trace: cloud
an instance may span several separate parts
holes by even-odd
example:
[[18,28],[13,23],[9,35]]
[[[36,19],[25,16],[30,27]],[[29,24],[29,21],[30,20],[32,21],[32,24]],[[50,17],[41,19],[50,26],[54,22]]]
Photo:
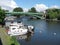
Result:
[[54,5],[49,8],[60,8],[59,6],[55,5]]
[[26,8],[22,9],[25,11],[23,12],[28,12],[28,9]]
[[43,4],[37,4],[34,6],[38,12],[43,11],[49,8],[45,5]]
[[[12,11],[14,8],[19,7],[15,1],[13,0],[0,0],[0,5],[2,8],[7,10]],[[35,4],[35,6],[34,6],[38,12],[43,11],[49,8],[60,8],[59,6],[55,5],[49,7],[44,4]],[[24,12],[28,12],[28,10],[29,9],[25,8],[22,7],[24,11]]]
[[0,6],[4,9],[12,11],[14,9],[12,8],[18,7],[18,6],[14,0],[0,0]]
[[60,7],[56,5],[54,5],[49,7],[44,4],[37,4],[34,6],[38,12],[43,11],[47,9],[55,8],[60,9]]

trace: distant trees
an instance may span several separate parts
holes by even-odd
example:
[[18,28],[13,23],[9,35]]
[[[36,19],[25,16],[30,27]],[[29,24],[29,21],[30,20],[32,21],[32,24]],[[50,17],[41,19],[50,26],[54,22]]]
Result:
[[54,18],[60,19],[60,9],[54,9],[56,8],[52,9],[47,9],[46,12],[46,18],[49,19],[56,19]]
[[36,13],[37,12],[35,8],[33,6],[28,12]]
[[13,12],[23,12],[23,9],[21,7],[17,7],[13,9]]
[[[46,13],[46,19],[56,19],[60,20],[60,9],[53,8],[51,9],[47,9],[45,15]],[[23,9],[20,7],[16,7],[18,8],[14,8],[13,11],[14,12],[23,12]],[[33,13],[37,13],[36,9],[34,8],[36,7],[32,7],[32,8],[28,10],[28,12]],[[19,15],[21,14],[17,14],[17,17],[21,16]]]
[[[14,8],[13,11],[14,12],[23,12],[23,9],[20,7],[16,7],[18,8]],[[35,8],[33,6],[32,8],[28,10],[28,12],[35,13],[37,12]],[[20,14],[16,14],[18,15],[14,14],[14,16],[20,17]]]
[[60,19],[60,9],[56,9],[58,17],[57,15],[57,18],[59,21]]
[[[60,20],[60,9],[52,8],[54,9],[47,9],[45,15],[46,13],[46,19],[56,19]],[[5,12],[10,12],[7,10],[3,10],[0,6],[0,23],[3,23],[5,16]],[[23,8],[19,7],[15,7],[17,8],[14,8],[12,12],[23,12]],[[33,13],[37,13],[36,9],[34,8],[36,7],[32,7],[32,8],[28,10],[28,12]],[[14,14],[15,16],[20,17],[20,14]]]
[[[17,7],[13,9],[13,12],[23,12],[23,9],[21,7]],[[15,14],[13,15],[17,17],[17,18],[20,17],[20,14]]]

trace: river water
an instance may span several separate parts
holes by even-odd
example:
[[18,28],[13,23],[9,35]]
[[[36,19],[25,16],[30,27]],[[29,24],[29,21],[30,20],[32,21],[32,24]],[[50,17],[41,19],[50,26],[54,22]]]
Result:
[[40,20],[31,20],[23,19],[23,23],[27,25],[33,25],[35,27],[33,32],[35,33],[29,33],[25,35],[19,36],[17,36],[17,39],[20,44],[21,45],[60,45],[60,22],[55,22],[57,21],[51,22],[53,21]]

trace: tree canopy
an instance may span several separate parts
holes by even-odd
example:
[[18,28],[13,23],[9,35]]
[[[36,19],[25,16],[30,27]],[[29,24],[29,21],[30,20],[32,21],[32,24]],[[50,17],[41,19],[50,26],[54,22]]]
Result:
[[27,12],[31,12],[36,13],[37,12],[35,8],[33,7]]
[[5,16],[5,10],[3,10],[0,6],[0,24],[2,24],[4,20]]
[[23,12],[23,9],[21,7],[17,7],[13,9],[13,12]]
[[52,19],[57,18],[57,20],[60,16],[60,9],[54,9],[56,8],[52,9],[47,9],[46,12],[46,16],[48,19]]
[[[23,9],[21,7],[17,7],[13,9],[13,12],[23,12]],[[12,14],[18,18],[19,16],[20,18],[20,14]]]

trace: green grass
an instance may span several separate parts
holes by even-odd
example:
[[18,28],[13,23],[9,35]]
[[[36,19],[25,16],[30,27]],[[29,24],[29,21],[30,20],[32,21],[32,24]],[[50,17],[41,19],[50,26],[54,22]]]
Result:
[[0,37],[2,41],[3,45],[12,45],[10,44],[20,45],[17,41],[15,37],[12,37],[7,34],[5,30],[5,28],[1,28],[0,26]]

